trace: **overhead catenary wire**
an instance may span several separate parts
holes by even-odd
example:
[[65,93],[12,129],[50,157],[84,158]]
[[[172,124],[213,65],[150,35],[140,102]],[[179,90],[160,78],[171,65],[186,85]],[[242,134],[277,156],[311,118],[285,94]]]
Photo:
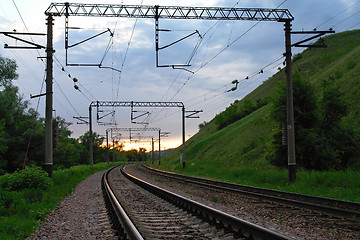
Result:
[[[360,1],[357,1],[339,12],[333,16],[324,21],[320,24],[319,24],[313,28],[315,32],[316,31],[319,30],[319,27],[324,25],[335,19],[335,18],[339,16],[356,5],[356,4],[360,3]],[[353,17],[355,15],[359,13],[360,11],[357,11],[357,12],[348,17],[344,18],[346,19],[341,20],[338,22],[329,27],[329,29],[332,29],[336,27],[334,26],[337,26]],[[356,24],[352,26],[344,30],[346,31],[354,27],[359,24]],[[302,37],[302,40],[306,39],[308,35],[306,35]],[[311,41],[313,42],[317,41],[315,40]]]
[[341,11],[337,14],[325,21],[318,25],[313,29],[315,29],[320,28],[318,27],[322,26],[327,23],[334,19],[338,16],[345,12],[346,11],[351,8],[355,5],[359,3],[360,1],[358,1],[354,3],[348,7]]
[[[76,90],[82,93],[82,96],[83,94],[85,98],[91,102],[93,100],[97,100],[97,98],[93,95],[79,82],[78,83],[78,79],[72,76],[69,71],[65,68],[55,55],[54,56],[55,62],[61,71],[63,71],[67,76],[69,78],[74,82],[74,86],[75,90]],[[78,84],[93,98],[92,100],[82,92],[80,88],[76,85]],[[64,92],[61,89],[61,91],[65,97],[66,98],[67,98]],[[69,104],[73,105],[72,104],[69,100]],[[71,107],[74,109],[75,109],[73,106]],[[58,86],[59,88],[61,87],[59,86]]]
[[[115,100],[118,100],[120,87],[121,80],[122,74],[125,64],[125,62],[127,58],[128,52],[130,48],[130,45],[134,34],[138,19],[136,17],[135,21],[130,37],[129,42],[128,42],[124,57],[123,62],[122,62],[120,71],[117,86],[116,96]],[[142,0],[140,6],[143,4],[143,0]]]
[[[278,57],[258,70],[247,76],[239,81],[238,80],[239,85],[239,87],[241,83],[250,82],[251,79],[256,77],[260,77],[260,75],[269,71],[272,69],[278,69],[279,64],[278,63],[282,64],[284,56],[280,56],[282,57]],[[227,91],[222,91],[210,97],[206,98],[203,100],[190,105],[188,105],[188,103],[199,98],[201,98],[207,95],[208,93],[202,95],[189,100],[184,103],[184,105],[185,105],[189,108],[199,105],[208,101],[211,100],[227,95]],[[176,114],[176,112],[175,112],[171,114],[165,114],[165,116],[157,119],[156,118],[161,112],[160,110],[155,117],[150,121],[149,122],[153,124],[154,123],[166,118],[172,116]],[[214,92],[222,88],[227,85],[224,85],[220,87],[211,91],[212,92],[209,93]],[[232,92],[231,95],[235,96],[236,92]],[[219,106],[214,107],[213,105],[211,109],[215,109]],[[219,105],[223,105],[225,103],[219,103]],[[204,106],[208,106],[211,104],[206,104],[208,105],[204,105]],[[268,68],[271,67],[270,69]],[[229,85],[231,84],[226,84]]]
[[[360,11],[358,11],[356,12],[350,16],[346,18],[345,19],[340,21],[337,23],[333,25],[333,27],[338,25],[353,17],[355,15],[359,13]],[[353,25],[350,27],[348,28],[350,29],[359,24],[360,24],[360,23],[356,23],[358,24]],[[348,9],[352,6],[356,4],[357,3],[359,2],[356,2],[356,3],[352,5],[346,9],[341,12],[343,12]],[[332,19],[335,17],[331,18]],[[330,21],[325,21],[328,22]],[[283,57],[279,58],[280,59]],[[320,26],[319,24],[318,26]]]
[[[36,122],[38,110],[40,103],[40,98],[38,98],[38,99],[35,111],[35,120],[33,124],[32,129],[31,129],[29,137],[25,154],[24,159],[22,170],[23,169],[25,168],[28,155],[30,147],[32,136],[33,133],[37,122]],[[42,83],[41,87],[40,92],[42,92],[44,85],[46,77],[46,73],[44,70],[44,74]]]
[[[18,6],[17,8],[17,3],[16,5],[15,0],[12,0],[13,3],[18,13],[23,24],[25,28],[28,33],[30,32],[20,12]],[[41,56],[41,55],[38,49],[36,49],[36,50],[38,54],[38,56],[42,57]],[[45,66],[45,63],[41,57],[40,59]],[[30,35],[30,37],[31,40],[34,44],[34,41]]]
[[359,23],[357,23],[347,28],[346,31],[349,30],[353,29],[355,26],[360,25],[360,21]]
[[[29,30],[25,22],[17,5],[16,4],[15,0],[12,0],[13,3],[19,15],[24,26],[28,33],[29,33]],[[69,100],[64,92],[54,78],[54,81],[67,101],[69,104],[73,109],[76,113],[78,113],[76,109],[75,109],[73,105]],[[61,64],[59,60],[58,60],[55,55],[54,58],[58,64],[60,64],[62,70],[64,70],[64,68]],[[45,64],[45,63],[41,57],[41,55],[39,51],[37,50],[38,55],[40,58],[43,64],[44,66]],[[27,68],[31,70],[29,72],[33,74],[35,77],[35,75],[31,69],[32,68]],[[43,87],[43,85],[45,81],[45,79],[44,78],[42,82],[42,86],[41,90]],[[34,41],[30,35],[30,38],[33,43]],[[70,77],[70,74],[69,75]]]
[[[194,75],[196,73],[204,67],[211,62],[227,49],[241,38],[250,31],[258,25],[261,21],[259,21],[256,23],[246,31],[234,40],[230,42],[230,38],[229,37],[228,43],[225,48],[224,48],[207,61],[206,62],[201,64],[199,68],[192,73],[180,87],[170,99],[169,101],[172,101],[187,83]],[[205,36],[211,29],[217,25],[219,21],[218,21],[202,36]],[[276,8],[278,8],[286,2],[288,1],[286,0],[282,1]],[[159,113],[153,118],[154,120],[159,114]],[[235,4],[235,5],[239,3],[239,1]],[[264,70],[260,70],[261,73]],[[283,58],[284,57],[280,57],[279,59]],[[171,86],[173,85],[174,81],[173,82]],[[271,65],[272,63],[268,64]],[[246,77],[249,78],[249,77],[250,76]],[[161,112],[163,110],[162,108]]]
[[[279,64],[278,63],[280,60],[282,65],[284,57],[282,54],[281,56],[276,58],[269,63],[264,66],[256,71],[255,71],[239,81],[239,83],[245,82],[250,80],[255,77],[268,71],[267,69],[273,65],[277,65],[274,67],[277,69]],[[197,98],[201,98],[212,92],[214,92],[226,86],[231,84],[227,84],[213,90],[208,93],[201,95],[190,100],[184,103],[187,105],[190,102],[197,99]],[[212,99],[223,95],[226,94],[226,91],[217,94],[214,96],[208,98],[200,102],[198,102],[187,107],[193,107],[197,105],[210,99]],[[159,121],[159,120],[164,119],[164,117],[159,119],[155,120],[159,114],[160,114],[163,109],[161,109],[149,122],[149,123],[153,123]]]
[[346,18],[332,26],[333,29],[334,27],[339,25],[352,17],[359,13],[360,13],[360,10],[356,12],[350,16]]
[[[86,93],[84,89],[82,93],[84,96],[89,96],[87,97],[91,98],[87,92]],[[164,95],[166,97],[162,98],[164,99],[168,97],[170,97],[173,95],[169,94],[168,95],[170,96]],[[85,85],[83,81],[83,85],[87,86],[86,83]],[[228,41],[229,43],[230,40],[230,36]],[[176,86],[178,85],[175,85],[175,81],[173,85]],[[125,76],[124,74],[123,78]],[[177,88],[174,89],[177,90]],[[178,71],[181,72],[183,71]],[[92,90],[91,92],[93,92]]]
[[[170,90],[183,71],[184,70],[180,70],[172,82],[169,87],[163,95],[160,101],[162,101],[166,95]],[[222,20],[217,20],[203,35],[202,33],[201,41],[202,41],[209,32]],[[201,42],[198,42],[198,45],[195,51],[195,48],[193,52],[191,58],[193,58],[196,54],[198,51],[200,47]],[[239,4],[240,0],[233,5],[233,7],[234,7]]]
[[[243,37],[249,32],[257,26],[261,21],[258,21],[247,30],[239,36],[229,43],[222,49],[216,54],[207,61],[205,63],[201,64],[199,68],[194,71],[193,72],[184,82],[176,92],[170,100],[170,101],[176,97],[176,96],[188,82],[196,73],[206,66],[216,58],[224,52],[229,48],[235,43]],[[288,1],[286,0],[283,1],[283,2],[278,5],[275,9],[279,8],[282,5],[286,2]]]

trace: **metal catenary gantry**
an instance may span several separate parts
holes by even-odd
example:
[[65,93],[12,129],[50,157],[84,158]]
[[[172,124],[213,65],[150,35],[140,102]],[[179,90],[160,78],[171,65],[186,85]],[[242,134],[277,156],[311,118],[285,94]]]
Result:
[[[159,33],[158,24],[158,19],[191,19],[214,20],[236,20],[259,21],[270,21],[283,22],[285,26],[286,64],[287,72],[287,130],[288,152],[289,180],[295,182],[296,175],[295,173],[296,169],[293,112],[291,62],[291,22],[294,18],[288,9],[250,8],[203,7],[167,6],[126,5],[112,4],[93,4],[71,3],[52,3],[45,12],[47,16],[47,45],[46,50],[47,54],[46,101],[46,118],[45,122],[46,128],[45,167],[51,176],[52,169],[52,123],[52,85],[53,71],[52,67],[53,61],[53,27],[53,17],[65,16],[67,22],[69,16],[104,17],[148,18],[155,18],[155,43],[156,57],[160,48],[158,42]],[[68,28],[65,28],[65,39],[68,35]],[[166,65],[169,67],[174,67],[174,65]]]
[[104,17],[116,17],[139,18],[147,18],[186,19],[222,20],[243,20],[266,21],[291,21],[295,18],[291,14],[288,9],[251,8],[237,8],[215,7],[197,7],[175,6],[166,6],[132,5],[110,4],[93,4],[71,3],[52,3],[45,12],[46,15],[61,16],[81,16]]
[[[150,18],[154,18],[157,22],[159,18],[172,19],[193,19],[216,20],[240,20],[263,21],[267,21],[290,22],[294,19],[289,10],[285,9],[244,8],[203,7],[164,6],[121,5],[113,4],[93,4],[71,3],[52,3],[45,12],[47,16],[47,49],[46,47],[47,56],[46,99],[46,118],[45,123],[46,127],[45,168],[50,175],[52,172],[53,156],[52,143],[52,131],[51,127],[52,117],[52,97],[53,59],[53,17],[65,16],[67,18],[71,16],[106,17]],[[67,37],[68,31],[64,35]],[[65,31],[69,30],[66,27]],[[156,46],[156,51],[159,49]]]
[[[167,137],[170,132],[161,132],[161,128],[118,128],[114,127],[116,128],[110,128],[106,129],[106,133],[107,149],[109,149],[108,140],[108,133],[110,132],[111,136],[113,132],[129,132],[129,138],[130,142],[132,140],[132,136],[131,133],[134,132],[158,132],[158,154],[159,166],[161,163],[161,137]],[[139,140],[142,139],[152,139],[152,162],[154,162],[154,136],[143,136],[139,135]]]
[[[182,163],[184,168],[186,160],[185,153],[185,123],[186,113],[184,104],[181,102],[154,102],[134,101],[92,101],[89,106],[89,135],[92,136],[92,108],[94,107],[98,108],[99,107],[130,107],[133,112],[133,107],[153,107],[168,108],[172,108],[177,107],[182,109],[182,150],[183,148],[182,155]],[[91,165],[93,162],[93,150],[92,137],[90,137],[89,141],[90,163]],[[159,136],[159,140],[160,138],[161,132],[158,128]],[[160,140],[159,142],[159,149],[160,147]],[[127,127],[126,130],[130,130]],[[160,159],[159,162],[160,165]],[[137,129],[139,128],[134,128]]]

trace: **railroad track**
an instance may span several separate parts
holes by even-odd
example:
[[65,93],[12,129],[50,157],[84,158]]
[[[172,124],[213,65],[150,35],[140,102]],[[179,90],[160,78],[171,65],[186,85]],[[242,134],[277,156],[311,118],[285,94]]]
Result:
[[111,169],[103,176],[102,183],[103,190],[107,205],[111,214],[111,218],[118,233],[121,239],[292,239],[288,237],[264,228],[196,202],[152,185],[126,173],[126,166],[120,169],[116,168]]
[[328,198],[311,196],[307,195],[261,188],[223,182],[206,179],[167,172],[142,165],[138,165],[138,166],[160,176],[167,178],[200,186],[218,190],[232,192],[248,196],[283,204],[301,208],[336,216],[351,219],[360,218],[360,203],[339,200]]

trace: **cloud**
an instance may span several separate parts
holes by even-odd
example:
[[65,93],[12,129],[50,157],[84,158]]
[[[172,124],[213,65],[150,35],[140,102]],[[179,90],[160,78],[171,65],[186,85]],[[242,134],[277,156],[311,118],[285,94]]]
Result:
[[[173,20],[159,19],[160,28],[173,30],[160,33],[160,46],[164,46],[181,38],[198,29],[203,39],[188,69],[196,74],[176,69],[155,67],[155,32],[154,19],[107,18],[93,17],[69,17],[69,24],[73,27],[80,27],[82,30],[71,30],[69,38],[72,44],[109,28],[115,32],[111,48],[102,65],[122,69],[122,73],[95,67],[70,67],[65,65],[64,34],[64,17],[55,17],[54,38],[55,56],[72,77],[79,79],[80,92],[74,89],[74,83],[55,61],[54,68],[54,105],[57,115],[63,117],[70,122],[77,122],[71,117],[79,115],[87,116],[89,103],[94,100],[163,101],[181,101],[191,108],[204,110],[200,118],[187,121],[187,132],[193,135],[198,129],[197,125],[204,121],[208,121],[232,102],[243,97],[269,77],[274,69],[241,83],[235,92],[223,93],[227,90],[225,86],[235,79],[240,80],[251,74],[257,72],[285,52],[283,23],[273,22],[231,21]],[[356,2],[352,0],[316,1],[305,0],[303,1],[286,1],[280,8],[288,8],[296,19],[292,22],[294,30],[311,30],[316,26],[324,22],[322,29],[326,29],[350,17],[336,28],[337,32],[344,30],[358,21],[356,17],[349,16],[360,9],[358,3],[332,20],[328,20]],[[20,51],[0,49],[0,55],[13,58],[18,62],[20,76],[18,82],[21,91],[27,99],[30,94],[39,93],[45,68],[39,59],[36,51]],[[245,7],[274,8],[284,1],[258,0],[235,0],[188,1],[124,0],[123,4],[159,5]],[[44,12],[51,2],[44,0],[16,2],[29,31],[46,33],[46,18]],[[69,59],[73,62],[98,63],[104,55],[104,51],[109,41],[109,33],[69,50]],[[200,39],[195,35],[160,52],[160,63],[167,64],[184,63],[188,59]],[[158,115],[153,121],[154,127],[160,126],[171,133],[171,137],[180,139],[181,133],[180,127],[181,113],[180,109],[148,109],[153,111],[152,117]],[[3,31],[26,30],[11,0],[1,0],[0,5],[0,27]],[[130,109],[116,109],[117,123],[124,127],[134,126],[130,123]],[[74,132],[73,136],[77,137],[89,129],[85,126],[73,124],[70,128]],[[108,126],[94,124],[94,130],[102,134]],[[119,3],[113,0],[101,0],[103,4]],[[44,114],[44,98],[39,113]],[[85,3],[99,3],[99,0],[89,0]],[[45,45],[47,39],[36,39]],[[45,56],[45,50],[40,50],[40,55]],[[303,49],[293,49],[294,53]],[[35,106],[35,100],[30,101]]]

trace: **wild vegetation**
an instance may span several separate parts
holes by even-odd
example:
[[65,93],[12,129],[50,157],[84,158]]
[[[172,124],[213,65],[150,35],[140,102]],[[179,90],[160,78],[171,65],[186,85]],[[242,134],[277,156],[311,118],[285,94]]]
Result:
[[[44,121],[35,110],[29,107],[29,102],[25,101],[19,93],[19,89],[12,83],[18,78],[16,71],[16,62],[0,56],[0,226],[0,239],[23,239],[31,235],[51,210],[67,195],[72,191],[77,184],[93,173],[118,165],[125,161],[143,161],[147,159],[147,155],[143,149],[130,151],[123,151],[123,146],[118,143],[108,153],[102,146],[104,138],[93,132],[94,165],[87,165],[89,161],[89,136],[88,132],[76,139],[70,137],[72,132],[67,128],[71,125],[60,117],[52,120],[58,123],[58,136],[54,139],[54,155],[53,164],[54,170],[52,178],[49,178],[47,173],[40,169],[44,163],[45,135]],[[110,163],[105,163],[107,159],[107,154],[109,154]]]
[[[44,119],[40,117],[36,110],[29,107],[29,102],[24,100],[19,93],[19,89],[12,83],[17,80],[18,76],[16,72],[17,66],[15,61],[0,56],[0,175],[13,172],[26,166],[41,166],[44,164],[45,134]],[[81,164],[87,164],[89,161],[89,131],[77,139],[71,138],[71,131],[67,128],[71,125],[59,116],[52,120],[58,123],[59,129],[58,137],[53,140],[55,144],[53,165],[55,169],[60,169],[67,168]],[[109,153],[109,159],[113,161],[127,160],[136,161],[145,160],[144,150],[127,152],[122,151],[122,145],[118,143]],[[93,133],[94,155],[94,163],[104,162],[107,161],[107,154],[106,149],[102,147],[104,139],[98,133]]]
[[[293,184],[288,184],[286,146],[282,146],[282,125],[285,120],[285,68],[266,81],[242,100],[237,100],[223,112],[217,115],[212,121],[202,124],[200,131],[186,143],[186,166],[184,170],[179,162],[180,150],[175,150],[162,161],[162,168],[178,172],[213,178],[246,184],[356,201],[360,201],[359,195],[360,139],[359,105],[360,95],[359,87],[360,69],[360,30],[355,30],[332,35],[323,39],[328,46],[324,49],[307,49],[303,52],[294,56],[293,63],[296,151],[298,165],[297,182]],[[265,104],[253,109],[245,107],[259,102]],[[252,110],[248,111],[242,110],[247,108]]]
[[24,239],[29,236],[39,227],[43,220],[60,202],[64,197],[71,193],[75,186],[93,173],[121,164],[123,162],[114,162],[110,163],[101,163],[93,165],[79,165],[66,169],[54,170],[52,179],[48,177],[46,172],[42,171],[39,167],[27,168],[23,170],[19,170],[12,174],[6,174],[0,177],[0,232],[0,239]]

